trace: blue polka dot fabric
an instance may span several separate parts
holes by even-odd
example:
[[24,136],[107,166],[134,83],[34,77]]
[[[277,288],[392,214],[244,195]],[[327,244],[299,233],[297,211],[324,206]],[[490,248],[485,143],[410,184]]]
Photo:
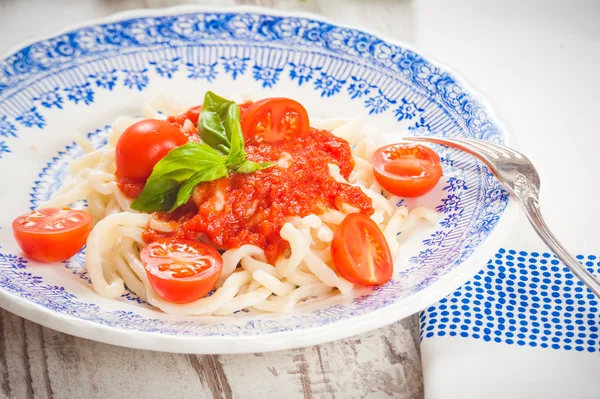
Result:
[[[596,352],[600,350],[599,328],[600,316],[598,299],[552,254],[501,249],[480,273],[452,294],[421,313],[421,341],[433,337],[459,337],[503,344],[545,348],[556,350]],[[596,275],[600,275],[600,259],[593,255],[578,255],[577,259]]]

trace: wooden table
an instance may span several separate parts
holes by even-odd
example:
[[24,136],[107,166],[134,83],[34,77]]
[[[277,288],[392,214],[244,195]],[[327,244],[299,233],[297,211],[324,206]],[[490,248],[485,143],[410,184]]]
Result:
[[[246,355],[216,356],[181,355],[128,349],[95,342],[56,332],[0,310],[0,395],[7,398],[44,397],[69,398],[192,398],[301,398],[379,398],[383,397],[406,398],[423,398],[423,385],[418,340],[418,319],[414,316],[377,331],[325,345],[282,352]],[[181,2],[173,1],[40,1],[0,1],[0,51],[4,51],[23,41],[55,32],[79,21],[96,18],[127,9],[164,7]],[[236,1],[201,1],[205,5],[242,4],[261,5],[279,9],[315,12],[341,22],[359,24],[383,33],[392,38],[411,42],[411,3],[404,1],[352,1],[240,0]]]
[[0,396],[8,398],[45,397],[68,398],[256,398],[387,398],[422,398],[422,377],[417,334],[418,326],[416,318],[409,318],[377,331],[348,339],[314,347],[271,353],[243,355],[183,355],[128,349],[82,339],[45,328],[2,310],[0,316]]

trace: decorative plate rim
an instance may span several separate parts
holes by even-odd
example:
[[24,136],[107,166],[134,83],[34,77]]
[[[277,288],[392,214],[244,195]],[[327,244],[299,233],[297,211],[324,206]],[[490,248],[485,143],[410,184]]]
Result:
[[[382,327],[422,310],[422,302],[435,303],[463,284],[484,267],[499,245],[508,235],[516,220],[517,208],[515,201],[509,200],[500,220],[488,236],[462,264],[444,275],[431,285],[409,296],[401,301],[363,315],[356,316],[321,326],[295,331],[286,331],[275,334],[230,337],[224,336],[190,336],[168,335],[157,332],[143,332],[99,324],[69,315],[56,312],[0,289],[0,306],[13,313],[49,328],[73,335],[106,343],[127,347],[179,353],[224,354],[263,352],[288,349],[324,343],[362,333]],[[102,18],[88,20],[72,25],[52,34],[25,41],[11,48],[3,54],[2,60],[35,43],[89,26],[104,24],[137,17],[156,17],[191,12],[231,12],[236,13],[251,12],[269,15],[305,18],[369,34],[388,43],[413,51],[436,66],[452,73],[453,79],[472,95],[479,95],[454,68],[450,68],[427,54],[407,44],[356,25],[339,23],[315,14],[304,12],[286,12],[255,6],[217,7],[190,5],[183,5],[166,8],[156,9],[137,9],[118,13]],[[480,95],[477,100],[494,122],[498,130],[508,142],[515,142],[514,138],[497,118],[488,100]]]

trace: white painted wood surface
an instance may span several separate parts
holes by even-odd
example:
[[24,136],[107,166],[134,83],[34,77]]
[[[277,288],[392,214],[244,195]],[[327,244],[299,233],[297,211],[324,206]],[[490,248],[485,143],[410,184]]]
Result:
[[[321,346],[274,353],[227,356],[203,356],[172,354],[121,348],[74,337],[42,327],[0,309],[0,397],[15,398],[220,398],[423,398],[423,385],[418,340],[418,320],[415,316],[374,332]],[[187,2],[163,0],[90,1],[0,0],[0,53],[22,42],[53,33],[69,25],[129,9],[163,7]],[[337,21],[362,25],[396,39],[412,42],[412,6],[410,1],[374,0],[370,1],[348,0],[299,1],[295,0],[194,1],[206,5],[259,5],[286,10],[298,10],[318,13]]]
[[6,398],[45,397],[68,398],[287,398],[422,398],[422,375],[418,348],[416,318],[410,318],[380,330],[341,341],[313,347],[281,352],[245,355],[209,356],[183,355],[128,349],[95,342],[60,333],[40,326],[2,310],[0,314],[0,396]]

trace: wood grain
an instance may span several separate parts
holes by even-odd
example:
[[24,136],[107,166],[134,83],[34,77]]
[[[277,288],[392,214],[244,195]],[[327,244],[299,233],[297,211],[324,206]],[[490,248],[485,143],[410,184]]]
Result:
[[244,355],[210,356],[183,355],[128,349],[82,339],[44,328],[2,310],[0,314],[0,372],[1,396],[5,398],[117,398],[121,397],[166,398],[192,397],[197,398],[256,398],[275,397],[300,398],[422,398],[422,377],[418,343],[414,340],[417,334],[417,319],[410,318],[373,332],[323,345],[280,352]]
[[[8,398],[272,398],[423,398],[423,385],[418,340],[418,319],[413,317],[379,330],[348,339],[318,346],[281,352],[245,355],[211,356],[184,355],[135,350],[103,344],[63,334],[40,326],[0,309],[0,397]],[[266,6],[286,10],[297,10],[317,13],[342,22],[361,25],[396,39],[412,42],[411,1],[374,0],[366,2],[355,0],[298,1],[294,0],[242,0],[183,2],[164,0],[87,1],[65,0],[60,2],[0,0],[0,29],[5,30],[10,17],[10,26],[24,28],[12,30],[10,35],[0,35],[0,52],[22,41],[48,34],[84,19],[96,18],[127,9],[164,7],[179,3],[198,3],[206,5],[228,6],[237,4]],[[59,8],[65,13],[52,12]]]

